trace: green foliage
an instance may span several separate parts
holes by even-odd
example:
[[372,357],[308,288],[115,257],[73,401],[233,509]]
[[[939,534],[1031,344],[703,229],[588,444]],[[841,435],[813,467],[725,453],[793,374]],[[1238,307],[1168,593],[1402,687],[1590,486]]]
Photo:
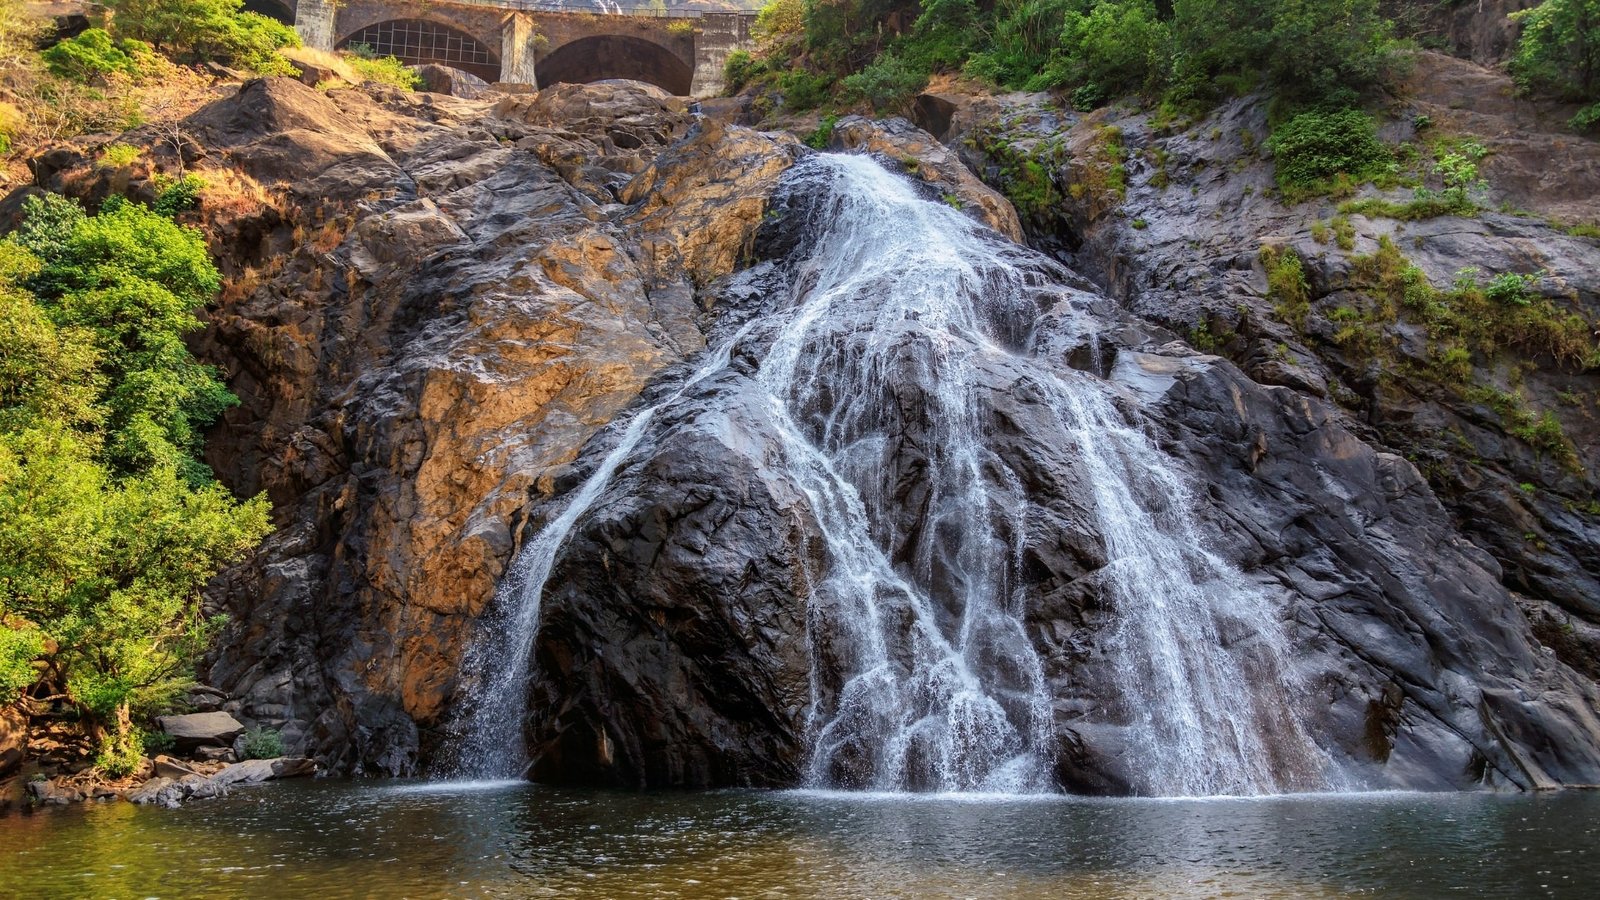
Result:
[[1498,303],[1521,306],[1529,306],[1533,299],[1531,289],[1537,285],[1541,276],[1537,274],[1521,274],[1513,272],[1505,272],[1491,279],[1482,289],[1487,299]]
[[199,618],[198,591],[215,571],[257,542],[269,526],[264,498],[241,503],[212,481],[198,457],[200,431],[233,397],[189,353],[181,338],[199,325],[192,312],[216,292],[219,277],[198,234],[134,203],[110,202],[93,218],[63,198],[49,195],[26,202],[22,227],[0,244],[0,624],[6,635],[0,669],[18,678],[14,648],[44,637],[36,655],[47,653],[51,677],[85,714],[111,727],[99,763],[111,773],[123,772],[143,748],[127,713],[147,713],[173,695],[216,623]]
[[[194,484],[207,480],[208,472],[198,460],[200,429],[236,401],[216,379],[211,369],[193,361],[181,337],[200,326],[192,311],[214,296],[221,283],[201,234],[137,204],[109,202],[100,216],[75,218],[59,208],[67,200],[32,198],[24,206],[27,224],[18,236],[19,244],[38,255],[44,265],[33,283],[55,322],[92,334],[101,372],[111,386],[103,402],[109,414],[106,454],[118,472],[134,472],[156,464],[172,466]],[[49,233],[50,222],[62,230]]]
[[894,111],[902,108],[927,85],[928,71],[910,66],[905,60],[891,52],[883,54],[861,71],[845,78],[842,82],[847,100],[864,100],[877,111]]
[[50,71],[57,76],[87,83],[103,79],[114,74],[136,77],[141,74],[140,57],[151,52],[150,45],[130,39],[118,40],[101,28],[90,28],[72,38],[64,40],[41,52],[40,56]]
[[140,148],[122,143],[113,143],[103,149],[99,163],[100,167],[116,169],[126,167],[137,161],[141,155]]
[[783,98],[785,105],[794,110],[807,110],[816,108],[826,100],[833,86],[833,78],[829,75],[811,72],[801,69],[780,72],[776,77],[775,86]]
[[113,13],[112,26],[116,35],[146,42],[157,50],[182,61],[214,61],[247,68],[266,75],[286,75],[296,73],[291,64],[277,52],[281,48],[301,45],[294,29],[266,16],[243,11],[243,0],[108,0]]
[[765,73],[765,67],[756,60],[748,50],[739,49],[731,52],[724,64],[724,76],[726,91],[729,95],[735,94],[757,76]]
[[1064,17],[1059,46],[1045,76],[1047,80],[1079,86],[1074,95],[1074,105],[1091,106],[1098,104],[1078,102],[1092,97],[1107,98],[1138,92],[1153,94],[1159,90],[1170,68],[1171,36],[1168,24],[1159,19],[1154,3],[1149,0],[1098,0],[1086,9],[1070,9]]
[[807,5],[806,0],[771,0],[759,10],[752,32],[752,36],[764,53],[769,55],[797,49],[803,44],[806,36],[806,23]]
[[1023,218],[1040,218],[1062,199],[1051,174],[1051,169],[1061,161],[1062,150],[1059,144],[1051,143],[1027,145],[1011,142],[993,125],[987,125],[977,130],[974,136],[974,143],[999,164],[998,186]]
[[1310,310],[1310,290],[1300,258],[1293,250],[1264,244],[1259,253],[1259,257],[1266,271],[1268,286],[1267,296],[1274,302],[1276,311],[1281,319],[1297,330],[1303,330],[1306,318]]
[[176,746],[176,739],[164,731],[158,729],[144,732],[142,736],[142,748],[144,756],[153,756],[171,751]]
[[1348,99],[1379,81],[1394,55],[1390,24],[1379,13],[1377,0],[1173,0],[1173,93],[1181,99],[1214,98],[1228,77],[1258,73],[1281,95],[1303,101]]
[[245,733],[242,747],[245,759],[274,759],[284,755],[284,749],[280,733],[274,730],[264,729],[254,729]]
[[33,626],[22,622],[12,623],[0,623],[0,706],[10,705],[22,689],[32,684],[37,676],[32,662],[44,652],[43,635]]
[[[1521,23],[1522,30],[1510,68],[1523,91],[1549,94],[1566,100],[1581,101],[1600,101],[1600,0],[1546,0],[1538,6],[1512,14],[1511,18]],[[1579,131],[1600,125],[1600,102],[1580,112],[1570,124]]]
[[378,58],[356,54],[346,56],[346,61],[362,80],[389,85],[406,90],[419,90],[422,85],[421,77],[416,71],[397,58],[392,56]]
[[801,76],[812,80],[783,85],[784,102],[796,109],[813,108],[838,89],[844,98],[883,110],[899,108],[936,73],[957,71],[1013,89],[1069,91],[1075,105],[1086,109],[1131,93],[1153,98],[1165,92],[1180,104],[1251,90],[1264,79],[1279,93],[1299,101],[1349,103],[1384,75],[1395,56],[1390,24],[1379,14],[1377,0],[1004,0],[992,3],[963,0],[775,0],[762,10],[755,30],[757,58],[731,60],[726,72],[730,86]]
[[102,773],[113,778],[121,778],[132,774],[139,769],[143,761],[144,747],[144,732],[136,726],[130,724],[111,729],[101,738],[94,765]]
[[1274,154],[1276,179],[1286,201],[1293,202],[1330,191],[1339,176],[1358,181],[1373,177],[1392,161],[1392,156],[1376,137],[1376,125],[1371,116],[1354,109],[1319,110],[1313,109],[1295,115],[1274,129],[1267,144]]
[[831,139],[833,131],[839,117],[835,115],[823,116],[815,130],[805,138],[805,143],[814,149],[821,150],[826,149]]
[[200,191],[206,186],[203,178],[191,173],[172,181],[163,188],[151,208],[155,213],[171,218],[184,211],[194,208],[198,203]]
[[1600,101],[1581,109],[1568,122],[1570,127],[1579,132],[1588,132],[1600,130]]
[[1412,200],[1400,202],[1379,198],[1366,198],[1340,203],[1339,210],[1342,215],[1363,215],[1373,218],[1387,218],[1405,221],[1414,221],[1449,215],[1460,216],[1472,216],[1476,211],[1476,205],[1460,205],[1437,195],[1414,197]]

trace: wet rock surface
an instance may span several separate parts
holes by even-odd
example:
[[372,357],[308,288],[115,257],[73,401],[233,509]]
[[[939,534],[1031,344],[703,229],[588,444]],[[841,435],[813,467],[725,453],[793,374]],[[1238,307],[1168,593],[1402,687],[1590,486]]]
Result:
[[[281,729],[286,751],[339,771],[414,774],[434,755],[462,691],[459,658],[515,554],[617,441],[616,421],[681,385],[693,361],[790,291],[816,223],[806,202],[782,193],[783,175],[804,151],[794,140],[693,116],[681,101],[642,85],[613,83],[467,98],[376,89],[322,91],[274,78],[251,83],[193,117],[201,171],[227,172],[237,195],[201,206],[233,282],[198,345],[243,401],[210,436],[209,461],[231,488],[272,497],[279,527],[255,559],[217,579],[209,603],[233,618],[209,669],[215,705],[247,726]],[[1122,410],[1186,471],[1211,548],[1274,599],[1324,747],[1365,785],[1435,789],[1600,783],[1595,659],[1600,532],[1582,507],[1600,486],[1509,437],[1492,412],[1406,378],[1371,378],[1365,365],[1275,319],[1257,254],[1263,241],[1302,249],[1317,308],[1338,303],[1351,263],[1309,233],[1333,208],[1286,208],[1270,199],[1263,106],[1242,100],[1195,129],[1166,135],[1138,117],[1080,117],[1023,96],[1032,139],[1063,137],[1057,208],[1021,215],[966,170],[993,178],[996,162],[965,142],[990,106],[947,98],[918,113],[945,143],[902,122],[840,121],[835,146],[872,152],[1005,235],[1024,234],[1093,281],[1058,273],[1074,303],[1102,326],[1088,342],[1046,303],[1026,350],[1031,364],[1107,378]],[[562,549],[545,595],[526,728],[533,778],[619,786],[792,785],[803,779],[816,686],[811,578],[827,561],[807,499],[778,463],[782,447],[749,385],[771,338],[758,327],[732,351],[730,366],[664,413]],[[1085,476],[1044,405],[1010,365],[993,365],[981,406],[994,453],[1029,496],[1022,617],[1050,684],[1057,784],[1094,793],[1129,791],[1137,756],[1103,661],[1113,616],[1104,540],[1088,526]],[[1492,213],[1404,225],[1356,219],[1355,253],[1371,253],[1387,234],[1439,285],[1468,263],[1489,271],[1545,269],[1549,289],[1595,311],[1600,250],[1543,222]],[[899,533],[915,533],[925,494],[928,376],[908,370],[894,397],[904,425],[884,457]],[[1595,376],[1541,363],[1523,375],[1530,401],[1560,417],[1582,460],[1600,455]],[[1109,123],[1131,151],[1126,197],[1109,197],[1093,171]],[[39,170],[43,186],[93,194],[88,155],[61,152]],[[1509,200],[1566,211],[1552,187],[1512,176]],[[1217,357],[1182,343],[1204,321]],[[152,800],[189,793],[184,777],[148,791]],[[1157,145],[1172,188],[1153,185]],[[1455,428],[1473,449],[1440,445]]]
[[[1286,206],[1275,198],[1265,105],[1258,99],[1239,99],[1187,128],[1156,127],[1146,116],[1101,112],[1085,117],[1019,102],[996,131],[1013,145],[1035,150],[1056,137],[1069,149],[1052,173],[1062,200],[1045,218],[1028,220],[1030,239],[1088,275],[1134,312],[1231,359],[1254,381],[1334,401],[1352,433],[1417,465],[1458,533],[1493,559],[1495,576],[1530,614],[1542,645],[1579,671],[1592,672],[1600,547],[1595,501],[1600,495],[1600,371],[1576,361],[1502,347],[1474,351],[1467,374],[1437,375],[1437,337],[1403,304],[1382,322],[1368,320],[1377,291],[1368,270],[1385,242],[1441,292],[1465,276],[1483,281],[1505,273],[1532,274],[1532,292],[1563,312],[1600,322],[1600,244],[1568,226],[1594,220],[1600,143],[1561,133],[1559,118],[1512,97],[1510,80],[1460,60],[1423,52],[1407,88],[1386,115],[1385,138],[1427,145],[1434,137],[1412,130],[1413,115],[1430,116],[1439,134],[1470,134],[1489,150],[1481,169],[1488,182],[1478,214],[1404,221],[1340,212],[1337,198]],[[1304,328],[1288,324],[1271,294],[1259,253],[1263,245],[1292,252],[1302,260],[1310,302]],[[1118,198],[1074,188],[1093,181],[1106,126],[1115,126],[1126,153],[1126,196]],[[994,141],[977,129],[953,136],[974,168],[1003,183],[998,161],[983,148]],[[1567,463],[1550,447],[1530,442],[1525,422],[1546,416],[1571,451]],[[1404,202],[1408,191],[1382,194]]]
[[[241,494],[268,493],[280,526],[255,559],[218,579],[211,608],[233,616],[208,678],[227,694],[220,708],[247,726],[280,730],[286,749],[344,771],[414,774],[434,728],[445,722],[462,648],[519,541],[528,499],[546,494],[592,433],[613,418],[659,370],[702,349],[700,286],[731,270],[762,216],[763,196],[795,153],[796,141],[734,128],[699,128],[680,99],[643,84],[565,85],[530,95],[489,94],[479,101],[377,88],[320,92],[286,79],[266,79],[195,113],[187,128],[208,154],[200,174],[226,187],[200,209],[233,283],[198,343],[201,355],[221,367],[242,402],[215,430],[207,451],[218,476]],[[104,188],[66,154],[43,182],[84,197]]]
[[[1090,369],[1117,385],[1126,414],[1145,424],[1194,484],[1193,503],[1214,549],[1268,594],[1291,637],[1311,727],[1347,786],[1448,790],[1483,785],[1541,788],[1593,783],[1600,774],[1596,686],[1540,644],[1492,556],[1463,537],[1414,464],[1370,440],[1370,432],[1335,405],[1292,388],[1260,384],[1224,358],[1201,355],[1105,299],[1082,294],[1101,335],[1091,348],[1044,309],[1033,341],[1036,364]],[[819,565],[817,523],[775,461],[783,440],[748,409],[758,395],[744,378],[764,352],[758,327],[729,369],[662,418],[564,548],[545,598],[530,727],[536,777],[633,786],[792,783],[804,761],[807,665],[794,631],[807,612],[792,599]],[[1108,671],[1105,638],[1117,612],[1106,591],[1106,549],[1091,525],[1084,469],[1052,411],[1019,370],[1004,365],[982,376],[992,384],[982,412],[993,451],[1022,482],[1030,502],[1023,570],[1027,625],[1050,681],[1058,740],[1056,779],[1071,789],[1120,794],[1136,782],[1140,748],[1128,744],[1126,713]],[[927,436],[916,423],[938,385],[908,373],[897,400],[909,414],[886,455],[884,476],[906,503],[885,533],[915,534],[927,475],[918,461]],[[781,258],[806,244],[807,217],[779,204],[756,249]],[[777,268],[752,272],[734,295],[752,304],[781,292],[793,274]],[[822,641],[812,606],[811,641]]]

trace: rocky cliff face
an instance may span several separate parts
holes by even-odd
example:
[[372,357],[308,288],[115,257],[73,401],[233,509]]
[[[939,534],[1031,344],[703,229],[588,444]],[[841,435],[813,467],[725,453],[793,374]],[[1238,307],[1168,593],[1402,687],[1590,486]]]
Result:
[[[271,495],[280,527],[257,556],[213,585],[214,607],[233,616],[208,673],[247,722],[283,729],[287,744],[343,771],[409,774],[427,766],[462,696],[458,660],[514,555],[618,440],[607,424],[679,386],[697,355],[753,320],[796,281],[820,212],[784,175],[806,151],[792,139],[697,118],[680,101],[638,84],[612,83],[468,100],[370,89],[318,92],[291,81],[254,81],[195,115],[181,152],[213,185],[200,209],[232,281],[198,345],[243,399],[211,436],[208,459],[232,488]],[[1595,522],[1598,376],[1546,358],[1517,367],[1525,402],[1558,418],[1582,467],[1565,466],[1514,435],[1506,413],[1347,350],[1321,322],[1354,291],[1351,254],[1374,253],[1385,234],[1441,285],[1461,266],[1546,271],[1539,291],[1568,296],[1597,321],[1597,245],[1538,220],[1501,214],[1405,225],[1355,218],[1353,251],[1339,252],[1311,236],[1330,208],[1285,208],[1265,195],[1264,112],[1245,100],[1177,134],[1130,115],[1116,119],[1128,156],[1125,197],[1103,178],[1107,119],[1080,120],[1038,97],[928,102],[944,144],[903,123],[840,122],[837,148],[866,150],[1007,238],[1025,236],[1091,278],[1054,274],[1104,328],[1087,343],[1042,304],[1029,364],[1098,376],[1198,487],[1194,513],[1218,553],[1269,594],[1293,642],[1322,745],[1365,784],[1434,788],[1600,783],[1597,670],[1600,527]],[[828,563],[814,509],[776,459],[782,447],[749,384],[772,340],[758,325],[732,352],[730,366],[663,414],[562,549],[545,594],[526,729],[535,778],[632,786],[797,783],[805,767],[817,687],[812,577]],[[1104,537],[1085,525],[1087,476],[1040,400],[1003,367],[983,373],[991,449],[1029,496],[1023,619],[1048,681],[1058,784],[1114,793],[1138,784],[1126,710],[1104,670],[1105,637],[1118,611],[1108,597]],[[915,534],[926,494],[927,380],[909,369],[892,398],[901,412],[882,470],[902,500],[886,533]],[[1581,174],[1594,154],[1587,143],[1546,144],[1489,157],[1486,171],[1517,205],[1567,216],[1580,205],[1573,187],[1516,169],[1534,153],[1560,153]],[[1014,189],[985,135],[1000,129],[1013,147],[1059,139],[1046,204],[1013,206],[971,173]],[[1293,329],[1276,317],[1258,255],[1262,244],[1299,249],[1313,294],[1309,328]],[[83,147],[40,159],[39,184],[92,199],[114,189],[149,194],[149,184],[110,185]],[[1417,111],[1460,116],[1446,98],[1416,97]],[[1507,388],[1505,369],[1483,359],[1481,376]],[[1398,358],[1425,352],[1398,329]]]

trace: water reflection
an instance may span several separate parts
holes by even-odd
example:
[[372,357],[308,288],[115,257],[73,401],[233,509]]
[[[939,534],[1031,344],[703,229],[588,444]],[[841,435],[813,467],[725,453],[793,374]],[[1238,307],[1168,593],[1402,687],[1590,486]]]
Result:
[[1600,795],[1515,796],[1387,794],[1167,801],[777,793],[635,794],[565,791],[522,784],[402,785],[326,781],[278,784],[172,812],[108,804],[0,818],[0,894],[45,897],[111,896],[712,898],[913,897],[1095,898],[1110,897],[1582,896],[1600,875],[1594,847],[1600,834]]

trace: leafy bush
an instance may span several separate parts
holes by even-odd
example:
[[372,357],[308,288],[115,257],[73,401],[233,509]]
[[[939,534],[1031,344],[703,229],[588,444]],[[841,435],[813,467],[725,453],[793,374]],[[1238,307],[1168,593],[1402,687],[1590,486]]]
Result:
[[880,57],[860,72],[845,78],[843,82],[847,98],[867,101],[877,111],[891,111],[901,109],[926,86],[928,78],[927,71],[918,71],[898,56],[891,53]]
[[1532,301],[1532,290],[1537,284],[1540,278],[1539,274],[1521,274],[1513,272],[1506,272],[1492,278],[1482,289],[1488,299],[1500,304],[1522,306],[1528,306]]
[[32,661],[44,652],[43,635],[33,626],[20,622],[0,622],[0,706],[9,705],[16,697],[18,692],[32,684],[37,677]]
[[1365,180],[1377,174],[1392,160],[1392,156],[1376,137],[1376,125],[1371,116],[1354,109],[1310,110],[1292,117],[1274,129],[1268,143],[1275,157],[1277,183],[1289,202],[1326,192],[1336,177],[1342,175],[1354,180]]
[[355,54],[347,56],[347,61],[363,81],[370,81],[393,86],[406,90],[418,90],[422,85],[421,77],[416,71],[397,58],[392,56],[377,58]]
[[1579,132],[1586,132],[1600,130],[1600,103],[1594,103],[1582,109],[1571,118],[1568,123],[1570,127]]
[[88,83],[117,73],[136,78],[141,72],[139,57],[151,52],[150,45],[129,39],[115,40],[105,29],[91,28],[70,39],[61,41],[41,53],[41,57],[54,75]]
[[1266,245],[1260,249],[1259,257],[1266,271],[1268,286],[1267,297],[1274,301],[1278,316],[1297,330],[1303,330],[1306,318],[1310,310],[1310,290],[1300,258],[1293,250]]
[[814,73],[803,70],[791,70],[779,74],[776,79],[776,86],[783,98],[785,105],[792,109],[799,110],[814,109],[825,101],[833,85],[833,79],[826,74]]
[[755,77],[766,70],[747,50],[739,49],[731,52],[724,64],[724,77],[727,94],[731,96],[739,91]]
[[171,218],[182,212],[193,208],[197,205],[200,192],[205,186],[204,179],[191,173],[173,181],[162,189],[152,207],[155,213]]
[[[1512,14],[1510,18],[1521,23],[1522,32],[1509,67],[1524,91],[1548,93],[1564,99],[1581,101],[1600,100],[1600,0],[1545,0],[1538,6]],[[1592,118],[1580,114],[1590,127],[1600,118],[1600,110],[1591,109]]]
[[369,81],[389,85],[407,90],[418,90],[421,86],[421,78],[418,73],[396,57],[369,58],[358,56],[351,56],[348,60],[352,68],[363,81]]
[[140,148],[122,143],[112,143],[103,149],[99,163],[101,167],[114,169],[128,166],[138,160],[141,155]]
[[169,752],[176,746],[176,738],[162,730],[156,729],[144,733],[142,739],[142,748],[145,756],[150,756]]
[[284,755],[284,748],[280,733],[274,730],[264,729],[257,729],[246,732],[242,747],[245,759],[275,759]]
[[[1102,98],[1137,91],[1153,92],[1159,89],[1169,68],[1171,35],[1167,24],[1159,19],[1154,3],[1149,0],[1098,0],[1086,11],[1072,10],[1065,15],[1060,41],[1060,55],[1066,59],[1067,82],[1081,85],[1080,90],[1091,89]],[[1090,106],[1079,102],[1084,96],[1074,93],[1074,105]]]
[[111,730],[101,737],[94,765],[104,774],[113,778],[121,778],[132,774],[140,768],[144,754],[144,734],[137,726],[129,725],[124,728]]
[[286,75],[297,74],[292,65],[276,51],[282,48],[301,45],[294,29],[266,16],[244,11],[242,0],[108,0],[113,11],[112,30],[118,36],[147,42],[157,50],[182,61],[214,61],[244,67],[266,75]]
[[839,117],[835,115],[829,115],[822,118],[817,127],[805,139],[805,143],[814,149],[821,150],[826,149],[831,139],[833,131]]

